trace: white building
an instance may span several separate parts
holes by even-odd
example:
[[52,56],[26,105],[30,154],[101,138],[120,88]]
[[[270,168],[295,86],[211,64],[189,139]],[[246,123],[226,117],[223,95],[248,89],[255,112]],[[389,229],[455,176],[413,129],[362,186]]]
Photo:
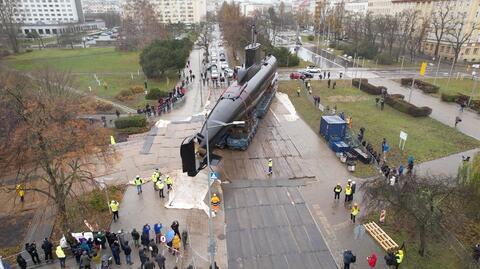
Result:
[[204,20],[206,15],[207,9],[207,0],[149,0],[153,6],[159,17],[160,22],[165,23],[179,23],[192,24],[199,23]]
[[256,14],[257,13],[261,13],[261,14],[269,12],[268,11],[268,9],[274,7],[273,4],[266,3],[262,3],[250,1],[239,2],[240,10],[241,14],[245,16],[252,16]]
[[83,0],[82,7],[83,5],[83,10],[84,14],[94,14],[109,13],[111,12],[120,14],[122,10],[121,5],[119,0]]
[[358,1],[344,2],[344,7],[347,12],[354,13],[358,13],[364,15],[366,15],[368,11],[368,2],[365,0],[362,0]]
[[392,0],[368,0],[368,11],[372,13],[374,15],[393,15],[395,12],[395,8],[394,10]]

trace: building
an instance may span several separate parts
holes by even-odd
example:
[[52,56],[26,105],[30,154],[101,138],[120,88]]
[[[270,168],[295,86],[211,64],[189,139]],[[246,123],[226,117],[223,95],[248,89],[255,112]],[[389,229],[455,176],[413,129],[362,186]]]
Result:
[[393,5],[392,0],[368,0],[368,12],[372,12],[372,15],[391,15],[396,11],[393,9]]
[[243,2],[239,2],[240,10],[241,14],[245,16],[253,16],[256,14],[263,14],[267,13],[269,8],[273,8],[274,6],[273,4],[256,2],[252,1],[245,1]]
[[366,0],[360,0],[356,1],[344,2],[344,8],[346,12],[352,13],[356,13],[364,15],[366,15],[368,11],[368,1]]
[[86,14],[93,14],[112,13],[116,13],[120,14],[122,11],[121,5],[119,1],[117,0],[83,0],[82,7],[83,5],[83,13]]
[[150,0],[150,1],[158,15],[161,23],[177,23],[194,24],[199,23],[205,19],[207,11],[207,0]]
[[[97,29],[106,25],[102,22],[98,21],[92,21],[86,22],[84,17],[81,0],[17,0],[13,2],[14,20],[21,24],[20,30],[22,34],[27,34],[30,32],[36,32],[41,35],[53,35],[60,34],[67,31],[85,31]],[[0,0],[0,6],[4,3]]]

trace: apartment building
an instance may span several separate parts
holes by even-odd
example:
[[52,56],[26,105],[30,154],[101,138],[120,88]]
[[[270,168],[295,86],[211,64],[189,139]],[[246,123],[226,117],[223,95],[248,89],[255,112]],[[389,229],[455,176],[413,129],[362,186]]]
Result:
[[84,14],[96,14],[109,13],[111,12],[120,14],[122,11],[121,5],[119,0],[83,0],[83,1],[82,5]]
[[207,12],[207,0],[150,0],[156,11],[159,16],[160,22],[165,23],[177,23],[194,24],[199,23],[204,20]]

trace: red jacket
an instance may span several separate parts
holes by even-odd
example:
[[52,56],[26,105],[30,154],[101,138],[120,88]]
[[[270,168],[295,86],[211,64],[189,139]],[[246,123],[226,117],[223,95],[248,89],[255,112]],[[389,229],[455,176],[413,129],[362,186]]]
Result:
[[377,261],[377,257],[375,253],[372,253],[371,256],[370,255],[367,259],[369,266],[373,268],[374,267],[375,267]]

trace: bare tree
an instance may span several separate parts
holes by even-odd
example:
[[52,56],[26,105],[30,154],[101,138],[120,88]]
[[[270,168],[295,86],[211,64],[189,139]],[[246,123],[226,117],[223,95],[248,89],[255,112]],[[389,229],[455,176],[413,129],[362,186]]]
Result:
[[450,1],[442,1],[437,4],[434,4],[435,8],[432,15],[431,24],[431,31],[432,29],[436,42],[434,55],[437,59],[439,50],[440,43],[444,40],[444,36],[449,32],[452,27],[455,20],[456,20],[452,13],[453,9],[452,2]]
[[471,22],[467,21],[466,14],[460,14],[448,32],[447,35],[448,42],[450,43],[454,52],[454,64],[457,62],[459,55],[464,44],[471,41],[472,34],[475,30],[479,29],[479,24],[476,22]]
[[210,44],[212,40],[212,34],[211,36],[212,28],[211,30],[212,25],[210,23],[206,22],[201,24],[200,32],[198,42],[198,46],[199,46],[204,49],[205,53],[204,52],[205,57],[209,58],[209,50]]
[[414,31],[409,37],[406,43],[408,43],[406,45],[410,55],[410,61],[413,62],[416,56],[420,51],[422,46],[422,42],[424,41],[427,34],[430,23],[428,17],[422,17],[420,20],[421,24],[417,22],[417,25]]
[[[24,185],[26,191],[37,192],[44,195],[51,200],[56,207],[61,220],[62,231],[67,235],[69,231],[69,220],[67,216],[67,201],[96,183],[91,172],[96,168],[111,163],[114,156],[113,148],[108,143],[108,131],[98,124],[92,124],[80,118],[83,113],[93,113],[83,105],[87,100],[69,91],[72,79],[70,75],[62,73],[53,73],[47,70],[38,75],[38,80],[32,81],[18,74],[10,74],[2,75],[0,82],[0,119],[2,123],[2,133],[0,149],[0,173],[9,175],[16,174],[16,181],[13,186],[6,182],[0,182],[0,189],[8,191],[15,190],[15,185],[20,183]],[[33,179],[39,180],[40,184],[32,184]]]
[[19,53],[19,48],[18,35],[20,27],[20,23],[16,22],[14,17],[15,11],[15,0],[0,0],[0,34],[4,35],[8,41],[9,44],[14,53]]
[[398,36],[398,32],[400,24],[400,19],[399,15],[392,16],[388,15],[385,17],[386,29],[386,41],[388,48],[389,55],[392,56],[393,48],[394,45],[397,40]]
[[410,10],[406,10],[401,13],[400,18],[400,23],[399,48],[400,46],[399,54],[397,57],[405,54],[406,48],[409,40],[411,40],[416,28],[419,25],[418,22],[420,15],[420,11],[411,9]]
[[402,177],[398,183],[392,186],[383,179],[378,179],[366,181],[362,186],[365,191],[364,196],[367,208],[374,211],[379,211],[388,207],[395,212],[395,222],[403,224],[414,223],[413,232],[418,234],[420,243],[419,254],[423,257],[427,247],[428,239],[432,232],[436,227],[440,226],[446,217],[444,214],[444,208],[449,206],[446,202],[451,194],[455,194],[454,179],[450,178],[436,177],[421,177],[414,175]]

